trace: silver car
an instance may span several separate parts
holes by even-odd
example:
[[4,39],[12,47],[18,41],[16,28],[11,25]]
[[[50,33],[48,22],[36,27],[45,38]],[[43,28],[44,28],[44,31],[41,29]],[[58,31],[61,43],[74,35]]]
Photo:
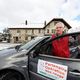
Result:
[[[39,37],[32,40],[26,44],[22,46],[18,46],[15,48],[11,48],[6,50],[0,51],[0,80],[80,80],[80,32],[75,32],[77,33],[72,33],[59,36],[53,39],[49,36]],[[62,39],[67,36],[68,38],[69,36],[69,43],[68,41],[69,45],[68,43],[70,53],[70,57],[69,58],[59,57],[54,55],[54,52],[52,55],[52,42],[54,42],[56,40]]]

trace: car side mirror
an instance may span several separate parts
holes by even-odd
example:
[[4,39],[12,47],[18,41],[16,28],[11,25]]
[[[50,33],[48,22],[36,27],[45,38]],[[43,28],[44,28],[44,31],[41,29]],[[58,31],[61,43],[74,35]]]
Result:
[[15,46],[15,49],[18,51],[21,46],[22,45],[19,45]]

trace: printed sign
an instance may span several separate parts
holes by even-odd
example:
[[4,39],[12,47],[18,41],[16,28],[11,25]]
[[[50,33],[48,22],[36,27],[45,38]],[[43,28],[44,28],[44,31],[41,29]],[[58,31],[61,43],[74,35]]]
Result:
[[42,75],[53,79],[56,80],[67,80],[67,76],[68,68],[67,66],[54,63],[42,60],[39,59],[38,61],[37,72]]

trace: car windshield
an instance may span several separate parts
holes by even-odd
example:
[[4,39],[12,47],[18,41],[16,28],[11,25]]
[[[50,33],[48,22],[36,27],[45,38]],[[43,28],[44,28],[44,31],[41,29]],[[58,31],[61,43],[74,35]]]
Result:
[[27,50],[36,43],[44,37],[37,37],[33,39],[25,44],[26,45],[21,46],[19,50]]

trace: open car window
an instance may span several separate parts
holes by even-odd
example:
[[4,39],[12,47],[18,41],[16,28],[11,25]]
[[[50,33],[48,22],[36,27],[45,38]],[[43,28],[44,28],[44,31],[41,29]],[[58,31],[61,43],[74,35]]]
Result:
[[[69,58],[75,58],[75,59],[80,59],[80,33],[75,33],[75,34],[68,34],[69,35],[61,36],[61,37],[56,38],[46,43],[40,47],[39,51],[40,51],[40,54],[51,55],[51,56],[56,56],[55,53],[53,53],[53,47],[52,44],[54,44],[56,47],[57,49],[56,51],[58,53],[61,49],[62,48],[62,50],[66,51],[66,50],[64,50],[65,49],[65,45],[66,43],[65,42],[67,42],[67,41],[64,41],[64,39],[65,37],[68,37],[68,48],[69,48],[69,51],[70,53],[69,53]],[[60,53],[59,54],[63,54],[63,51]],[[60,41],[60,43],[57,42]],[[61,57],[61,56],[58,56],[58,57]],[[60,46],[62,46],[61,48]],[[65,52],[67,54],[67,52]],[[65,58],[67,58],[66,56]],[[61,44],[61,43],[63,43]],[[56,45],[57,44],[57,46]],[[54,51],[55,52],[55,51]]]

